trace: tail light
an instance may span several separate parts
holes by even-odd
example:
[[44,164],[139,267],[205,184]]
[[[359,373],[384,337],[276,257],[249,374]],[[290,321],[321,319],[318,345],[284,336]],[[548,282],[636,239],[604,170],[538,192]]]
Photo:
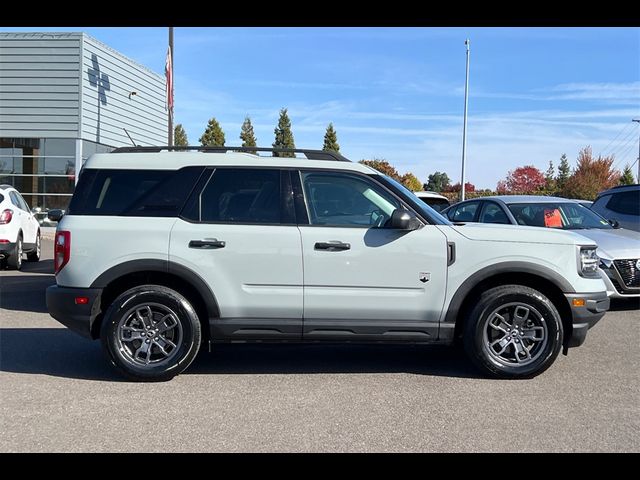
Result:
[[58,274],[63,267],[67,264],[70,258],[70,243],[71,231],[57,231],[56,233],[54,251],[54,273]]
[[7,224],[11,222],[13,214],[13,211],[10,209],[6,209],[0,213],[0,225],[5,224]]

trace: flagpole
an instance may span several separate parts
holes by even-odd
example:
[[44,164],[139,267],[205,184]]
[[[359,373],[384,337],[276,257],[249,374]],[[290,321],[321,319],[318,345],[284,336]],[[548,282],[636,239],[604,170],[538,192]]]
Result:
[[[170,66],[171,70],[170,74],[171,80],[171,90],[169,93],[170,97],[173,98],[173,83],[174,79],[173,70],[173,65],[174,49],[173,45],[174,41],[173,34],[173,27],[169,27],[169,38],[170,62]],[[168,105],[168,146],[173,146],[173,105]]]

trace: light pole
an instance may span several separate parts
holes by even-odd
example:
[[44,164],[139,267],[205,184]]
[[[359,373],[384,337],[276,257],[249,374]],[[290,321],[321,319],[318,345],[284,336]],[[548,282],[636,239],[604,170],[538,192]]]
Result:
[[465,84],[464,107],[463,134],[462,162],[461,183],[461,201],[465,201],[465,175],[466,153],[466,137],[467,121],[468,99],[469,70],[470,48],[470,39],[465,39],[466,53],[466,77]]
[[169,35],[168,42],[169,40],[167,81],[168,113],[168,146],[173,146],[174,142],[173,121],[173,89],[174,91],[173,82],[173,60],[174,42],[173,27],[169,27]]
[[[637,182],[640,183],[640,132],[639,135],[639,144],[638,157],[636,161],[637,163],[637,167],[638,171],[637,176]],[[632,122],[636,122],[640,124],[640,119],[632,119]]]

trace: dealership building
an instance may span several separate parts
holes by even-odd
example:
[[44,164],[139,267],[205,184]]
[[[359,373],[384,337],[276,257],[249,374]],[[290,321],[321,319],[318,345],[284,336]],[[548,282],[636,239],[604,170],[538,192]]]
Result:
[[97,152],[107,152],[118,146],[145,145],[164,145],[167,141],[168,114],[165,105],[165,78],[84,33],[0,33],[0,184],[10,184],[22,193],[32,209],[67,208],[79,171],[86,158]]

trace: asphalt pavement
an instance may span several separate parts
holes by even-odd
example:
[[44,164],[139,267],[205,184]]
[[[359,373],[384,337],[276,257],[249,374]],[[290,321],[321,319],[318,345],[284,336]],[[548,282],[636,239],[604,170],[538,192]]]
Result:
[[213,353],[202,352],[186,372],[167,383],[143,384],[125,381],[108,366],[99,343],[86,340],[65,329],[46,313],[44,289],[54,283],[51,240],[43,242],[44,260],[36,264],[25,263],[23,272],[0,271],[0,452],[85,452],[90,451],[135,452],[245,451],[256,452],[529,452],[638,452],[640,448],[640,315],[636,302],[617,302],[603,320],[590,331],[585,344],[560,357],[550,369],[534,379],[515,381],[491,380],[480,377],[461,352],[453,348],[414,346],[229,345],[216,348]]

